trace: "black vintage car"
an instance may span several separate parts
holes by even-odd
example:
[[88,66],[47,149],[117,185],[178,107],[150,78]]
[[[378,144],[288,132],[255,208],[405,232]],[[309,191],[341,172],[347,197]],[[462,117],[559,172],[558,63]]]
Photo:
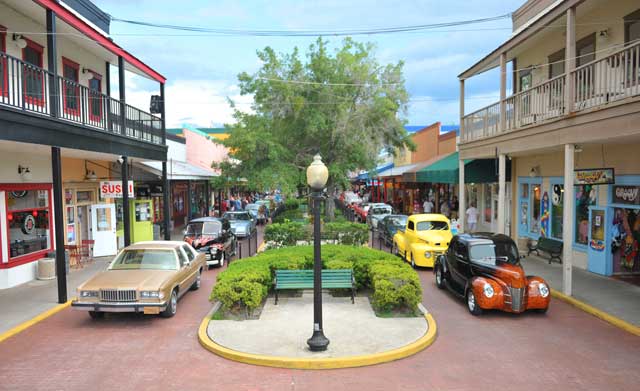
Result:
[[209,217],[203,217],[190,221],[184,231],[184,241],[190,244],[199,252],[206,254],[206,262],[207,266],[216,265],[220,267],[232,256],[236,254],[237,244],[237,239],[231,229],[229,221],[223,218]]
[[384,217],[378,223],[378,230],[381,240],[383,240],[386,245],[390,247],[393,241],[393,237],[398,230],[399,229],[404,229],[407,223],[408,216],[399,214],[392,214]]
[[520,262],[521,257],[513,240],[506,235],[489,233],[458,234],[452,240],[446,253],[436,259],[434,270],[437,287],[442,289],[446,287],[459,296],[466,298],[468,309],[473,315],[479,315],[484,310],[494,309],[508,312],[519,313],[529,310],[535,310],[546,313],[550,300],[550,288],[544,279],[534,276],[526,276]]

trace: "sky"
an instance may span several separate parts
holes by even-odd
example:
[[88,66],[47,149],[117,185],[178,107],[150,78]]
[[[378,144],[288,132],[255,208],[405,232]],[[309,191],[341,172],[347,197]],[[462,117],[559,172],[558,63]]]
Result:
[[[360,0],[295,1],[291,0],[224,0],[218,1],[196,0],[93,0],[101,9],[115,17],[167,24],[236,29],[270,30],[379,28],[448,22],[496,16],[515,11],[525,0],[446,1],[440,0],[386,0],[382,1]],[[138,26],[113,21],[109,31],[116,42],[167,78],[166,91],[167,127],[178,127],[186,123],[202,127],[219,126],[234,121],[228,99],[235,101],[239,109],[250,111],[251,96],[240,96],[236,76],[242,72],[255,73],[261,66],[255,52],[269,46],[279,52],[290,53],[295,46],[304,51],[317,37],[258,37],[209,35]],[[508,39],[511,33],[511,18],[492,22],[427,31],[380,35],[356,36],[356,40],[376,43],[376,58],[381,64],[403,62],[406,87],[410,95],[409,111],[404,118],[411,125],[426,125],[439,121],[445,124],[459,124],[459,88],[458,75]],[[466,113],[497,101],[499,97],[499,74],[495,69],[466,81]],[[148,111],[149,95],[158,93],[157,83],[132,75],[127,75],[127,102]],[[335,48],[344,37],[325,37]]]

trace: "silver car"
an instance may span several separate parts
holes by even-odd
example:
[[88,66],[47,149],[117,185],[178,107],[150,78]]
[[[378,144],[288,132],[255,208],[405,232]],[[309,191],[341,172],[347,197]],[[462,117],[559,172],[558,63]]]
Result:
[[384,217],[393,213],[393,210],[391,206],[386,204],[372,204],[369,209],[367,215],[367,222],[370,228],[374,230],[377,229],[379,223]]
[[222,216],[229,221],[231,227],[231,231],[235,234],[236,237],[242,238],[251,236],[255,232],[256,228],[256,219],[254,219],[250,212],[246,211],[230,211],[232,212],[227,212]]

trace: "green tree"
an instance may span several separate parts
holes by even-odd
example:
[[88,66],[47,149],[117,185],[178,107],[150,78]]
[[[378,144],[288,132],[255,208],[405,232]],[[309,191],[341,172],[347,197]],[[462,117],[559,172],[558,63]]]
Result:
[[[348,184],[348,173],[361,169],[375,168],[381,148],[386,148],[393,153],[403,146],[414,147],[404,128],[408,97],[402,72],[403,63],[380,65],[374,56],[374,44],[360,43],[348,38],[332,54],[323,38],[319,38],[309,48],[304,62],[297,47],[290,54],[276,53],[270,46],[256,53],[263,66],[254,74],[241,73],[238,77],[242,95],[254,95],[253,113],[245,113],[236,109],[234,115],[236,123],[229,126],[230,136],[222,142],[230,151],[235,163],[227,161],[219,165],[225,177],[246,178],[251,186],[260,189],[280,187],[288,194],[305,185],[305,171],[315,153],[320,153],[330,173],[327,189],[331,195],[336,188],[345,188]],[[328,202],[327,217],[333,217],[333,206]]]

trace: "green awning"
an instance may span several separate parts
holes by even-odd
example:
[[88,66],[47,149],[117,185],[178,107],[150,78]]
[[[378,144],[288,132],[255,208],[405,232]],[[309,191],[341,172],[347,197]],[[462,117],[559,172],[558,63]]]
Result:
[[[459,153],[455,152],[422,169],[416,173],[416,182],[437,183],[456,184],[459,180]],[[495,159],[470,159],[464,161],[465,167],[465,183],[493,183],[498,182],[498,178]],[[506,177],[510,179],[511,173],[510,161],[507,161],[506,173]]]

